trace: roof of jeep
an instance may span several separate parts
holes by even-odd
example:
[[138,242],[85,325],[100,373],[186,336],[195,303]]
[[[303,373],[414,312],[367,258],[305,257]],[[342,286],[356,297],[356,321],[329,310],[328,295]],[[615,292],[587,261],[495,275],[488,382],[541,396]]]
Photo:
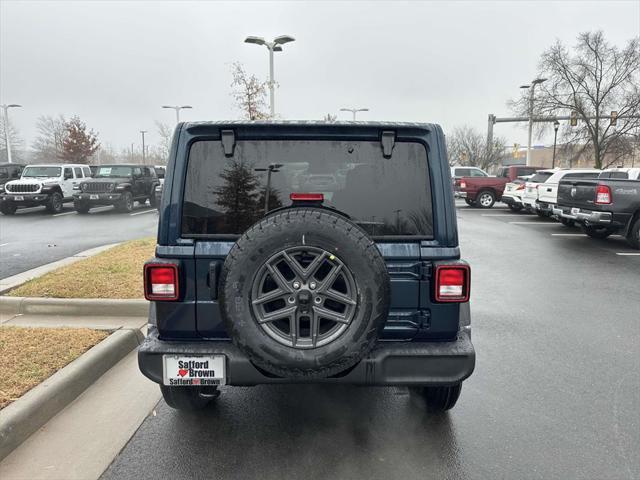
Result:
[[252,121],[246,120],[228,120],[226,121],[211,121],[189,122],[182,122],[185,128],[204,126],[210,126],[215,127],[231,125],[242,126],[264,126],[303,127],[307,126],[312,127],[322,126],[335,127],[349,127],[402,128],[417,128],[429,130],[439,127],[435,124],[431,123],[409,122],[379,121],[339,121],[331,122],[320,120],[256,120]]
[[33,164],[25,165],[25,167],[87,167],[90,165],[82,164],[74,164],[60,163],[56,164],[52,163],[53,164]]

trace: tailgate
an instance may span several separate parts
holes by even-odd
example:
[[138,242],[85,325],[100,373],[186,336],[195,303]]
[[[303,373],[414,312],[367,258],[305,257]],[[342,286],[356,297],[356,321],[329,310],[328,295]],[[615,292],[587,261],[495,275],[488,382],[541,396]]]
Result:
[[594,205],[596,187],[599,181],[587,180],[564,180],[559,183],[557,199],[557,205],[577,206],[586,207]]

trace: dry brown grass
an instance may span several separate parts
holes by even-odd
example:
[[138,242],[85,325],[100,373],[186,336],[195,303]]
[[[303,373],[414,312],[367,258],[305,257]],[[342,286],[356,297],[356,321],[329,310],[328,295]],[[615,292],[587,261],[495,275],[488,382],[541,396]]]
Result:
[[0,395],[0,409],[5,407],[108,336],[108,332],[98,330],[65,328],[44,328],[0,327]]
[[67,298],[113,298],[128,299],[144,297],[142,271],[144,262],[154,256],[155,238],[146,238],[138,240],[130,241],[89,258],[51,272],[28,282],[8,294],[13,296]]

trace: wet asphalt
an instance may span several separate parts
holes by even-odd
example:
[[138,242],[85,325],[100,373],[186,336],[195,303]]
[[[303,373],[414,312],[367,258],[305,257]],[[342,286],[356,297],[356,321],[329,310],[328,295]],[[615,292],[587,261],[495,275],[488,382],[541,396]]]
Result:
[[158,215],[156,210],[150,208],[148,204],[142,205],[137,204],[131,213],[119,213],[109,206],[92,209],[88,215],[78,215],[73,209],[72,204],[67,203],[62,213],[54,215],[47,212],[44,207],[36,207],[18,210],[14,216],[0,215],[0,278],[8,277],[45,264],[71,256],[88,249],[99,246],[147,236],[155,236],[157,229]]
[[617,255],[633,252],[620,237],[597,241],[581,235],[581,231],[530,215],[514,215],[506,209],[477,210],[462,206],[458,210],[462,254],[472,265],[472,309],[473,339],[477,352],[477,369],[464,385],[458,405],[447,414],[428,414],[421,399],[402,388],[373,388],[342,386],[263,386],[247,388],[226,387],[216,403],[201,414],[174,412],[162,400],[101,478],[108,479],[293,478],[316,479],[640,479],[640,256]]

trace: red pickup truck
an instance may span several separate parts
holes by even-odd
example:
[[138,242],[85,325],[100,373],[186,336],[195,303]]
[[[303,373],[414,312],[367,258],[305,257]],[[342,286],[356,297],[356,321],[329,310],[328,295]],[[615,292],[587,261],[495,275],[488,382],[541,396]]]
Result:
[[457,198],[463,198],[468,205],[474,207],[487,208],[491,208],[502,196],[506,183],[510,182],[521,176],[531,175],[544,167],[514,165],[510,166],[501,167],[496,177],[463,177],[459,178],[454,181],[454,193]]

